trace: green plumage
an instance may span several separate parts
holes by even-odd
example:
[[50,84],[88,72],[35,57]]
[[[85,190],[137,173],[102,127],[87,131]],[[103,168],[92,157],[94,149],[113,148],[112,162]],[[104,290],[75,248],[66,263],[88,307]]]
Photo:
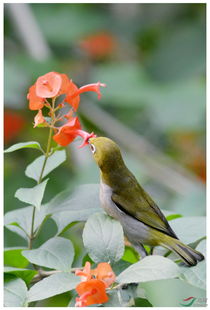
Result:
[[130,242],[137,246],[137,250],[142,249],[141,242],[152,246],[161,245],[166,247],[175,252],[189,265],[195,265],[196,263],[204,258],[202,254],[186,246],[180,242],[170,226],[164,215],[149,195],[139,184],[133,174],[129,171],[124,162],[119,148],[116,143],[110,139],[103,137],[96,138],[91,138],[89,141],[93,151],[95,160],[100,169],[101,179],[101,202],[106,212],[120,221]]

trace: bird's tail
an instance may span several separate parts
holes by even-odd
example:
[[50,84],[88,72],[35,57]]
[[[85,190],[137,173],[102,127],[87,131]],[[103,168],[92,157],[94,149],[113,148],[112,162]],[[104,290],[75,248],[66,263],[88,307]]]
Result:
[[184,262],[189,266],[194,266],[196,265],[198,261],[202,261],[204,258],[203,254],[182,243],[180,240],[167,236],[167,238],[163,245],[165,247],[166,247],[174,252],[179,255]]

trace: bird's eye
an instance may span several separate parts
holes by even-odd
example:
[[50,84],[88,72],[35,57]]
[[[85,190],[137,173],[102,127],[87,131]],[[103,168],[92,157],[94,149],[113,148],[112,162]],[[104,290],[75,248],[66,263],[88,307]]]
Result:
[[93,154],[95,153],[96,149],[94,145],[92,144],[90,144],[90,147]]

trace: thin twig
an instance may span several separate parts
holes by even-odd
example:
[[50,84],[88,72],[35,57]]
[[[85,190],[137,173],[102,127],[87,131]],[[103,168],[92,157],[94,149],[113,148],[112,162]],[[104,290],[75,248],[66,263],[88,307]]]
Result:
[[[46,277],[50,276],[54,274],[60,273],[63,271],[58,270],[54,270],[46,271],[41,269],[37,272],[39,273],[35,275],[31,283],[39,282],[41,280]],[[83,269],[83,267],[73,267],[75,268],[71,268],[70,271],[71,272],[75,272],[77,270]]]

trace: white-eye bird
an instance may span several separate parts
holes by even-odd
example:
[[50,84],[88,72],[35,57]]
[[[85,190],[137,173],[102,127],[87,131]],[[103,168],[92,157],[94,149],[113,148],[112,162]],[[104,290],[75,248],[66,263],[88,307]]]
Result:
[[139,184],[133,174],[129,171],[124,162],[118,145],[110,139],[105,137],[89,138],[89,143],[95,160],[100,170],[100,199],[102,206],[108,215],[118,220],[121,224],[125,234],[128,239],[143,258],[147,254],[142,244],[153,246],[162,246],[174,252],[189,266],[194,266],[199,261],[203,260],[204,256],[199,252],[184,244],[180,241],[157,205]]

